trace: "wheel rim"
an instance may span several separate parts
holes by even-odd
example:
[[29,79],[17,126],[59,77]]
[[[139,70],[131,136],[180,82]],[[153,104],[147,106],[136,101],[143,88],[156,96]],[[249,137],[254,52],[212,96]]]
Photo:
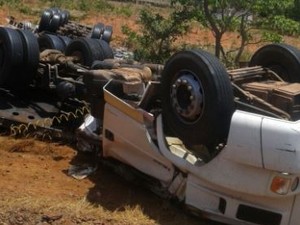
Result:
[[204,106],[204,93],[201,81],[199,79],[195,74],[190,71],[180,71],[178,75],[174,81],[171,88],[171,100],[173,109],[181,120],[186,123],[194,123],[200,119],[203,112]]

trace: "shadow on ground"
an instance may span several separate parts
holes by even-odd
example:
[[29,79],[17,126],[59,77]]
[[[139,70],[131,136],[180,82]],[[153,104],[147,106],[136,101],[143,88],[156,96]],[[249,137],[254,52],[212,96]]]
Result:
[[116,211],[121,211],[125,210],[125,207],[134,207],[139,206],[148,217],[156,221],[157,224],[166,225],[220,225],[222,224],[205,220],[195,216],[185,210],[182,205],[171,200],[160,198],[152,192],[144,187],[134,182],[127,181],[124,177],[116,173],[109,167],[101,162],[94,154],[88,153],[79,153],[72,159],[71,164],[74,165],[81,165],[87,162],[99,165],[97,171],[92,174],[88,177],[95,185],[88,191],[87,200],[91,203],[102,207],[113,212]]

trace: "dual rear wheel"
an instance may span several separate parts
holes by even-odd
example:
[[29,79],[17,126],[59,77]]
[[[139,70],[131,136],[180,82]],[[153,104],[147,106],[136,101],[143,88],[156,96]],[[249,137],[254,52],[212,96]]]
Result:
[[113,58],[113,52],[108,43],[103,40],[87,38],[80,38],[72,41],[72,40],[66,37],[49,34],[44,34],[37,38],[31,31],[27,30],[12,29],[5,27],[0,27],[0,86],[12,89],[16,89],[25,88],[33,82],[39,63],[40,51],[47,49],[56,49],[62,51],[68,56],[79,56],[80,62],[82,65],[91,66],[94,61],[107,59],[108,58]]
[[102,40],[89,38],[78,38],[80,39],[73,40],[67,47],[65,53],[68,56],[77,56],[79,60],[79,62],[83,65],[91,67],[93,64],[93,62],[98,60],[103,61],[104,59],[113,58],[113,52],[111,48],[108,44],[108,43]]
[[31,32],[27,30],[17,30],[9,28],[0,27],[0,86],[7,86],[11,88],[19,88],[24,87],[28,85],[32,82],[34,75],[38,67],[39,61],[39,47],[36,36]]

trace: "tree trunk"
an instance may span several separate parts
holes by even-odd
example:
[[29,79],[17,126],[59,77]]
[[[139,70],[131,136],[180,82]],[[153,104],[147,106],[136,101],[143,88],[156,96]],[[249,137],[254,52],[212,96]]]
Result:
[[240,46],[239,50],[235,58],[235,62],[236,66],[238,64],[247,44],[248,40],[248,37],[246,29],[246,25],[247,15],[243,16],[242,15],[240,27],[239,31],[241,39]]
[[221,41],[222,39],[222,34],[220,33],[216,33],[215,36],[215,56],[218,58],[220,58],[222,47]]
[[214,18],[213,17],[213,12],[210,11],[209,6],[209,0],[204,0],[203,3],[204,14],[207,20],[209,25],[211,28],[211,30],[215,37],[215,56],[219,59],[221,54],[222,48],[221,40],[224,32],[221,31],[217,25],[217,24]]

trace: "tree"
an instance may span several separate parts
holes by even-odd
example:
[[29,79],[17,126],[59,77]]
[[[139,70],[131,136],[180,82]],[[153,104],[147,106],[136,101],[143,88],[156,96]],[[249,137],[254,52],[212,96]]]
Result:
[[235,29],[240,26],[245,27],[249,20],[251,13],[251,6],[253,3],[253,1],[247,0],[203,0],[199,1],[191,0],[173,0],[172,3],[177,4],[178,3],[182,5],[187,6],[186,9],[193,9],[193,12],[188,13],[192,13],[199,22],[210,29],[215,38],[215,54],[219,59],[221,55],[226,56],[222,45],[222,38],[225,33],[231,30]]
[[174,9],[172,13],[166,18],[161,15],[157,13],[155,14],[150,11],[145,9],[140,12],[139,21],[140,27],[140,31],[139,33],[132,30],[127,26],[123,26],[122,29],[123,33],[128,37],[128,42],[127,44],[134,48],[135,59],[141,61],[148,61],[156,63],[164,63],[165,60],[168,59],[175,50],[173,43],[175,42],[177,38],[187,32],[188,26],[188,22],[191,18],[191,15],[185,13],[186,11],[185,7],[178,9]]
[[300,21],[300,0],[294,0],[294,5],[289,11],[289,17],[294,20],[299,21]]
[[[215,38],[215,55],[219,58],[223,58],[226,62],[230,53],[237,52],[234,61],[238,62],[244,50],[246,45],[252,44],[258,42],[253,41],[253,28],[263,28],[264,30],[259,41],[262,41],[267,39],[273,41],[280,41],[279,33],[298,34],[299,32],[299,24],[287,16],[287,11],[291,9],[294,4],[294,0],[285,0],[281,1],[275,0],[198,0],[172,0],[172,4],[179,4],[185,6],[186,9],[193,10],[187,13],[192,13],[194,16],[201,24],[210,29]],[[239,34],[240,43],[238,48],[227,51],[223,48],[222,41],[223,36],[226,32],[236,30]],[[276,31],[272,33],[265,31]]]

